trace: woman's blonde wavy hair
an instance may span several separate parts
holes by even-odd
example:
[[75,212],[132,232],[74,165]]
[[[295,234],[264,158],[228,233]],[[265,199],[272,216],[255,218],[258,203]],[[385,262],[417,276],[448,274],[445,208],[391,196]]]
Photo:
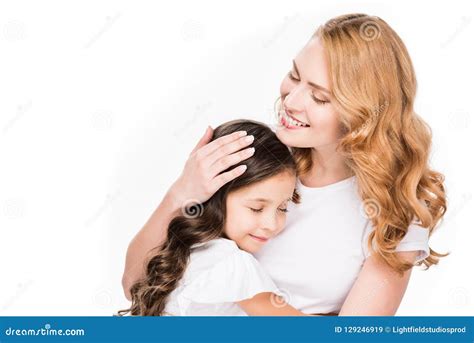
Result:
[[[406,233],[410,224],[415,220],[421,226],[429,229],[430,236],[446,211],[446,199],[443,175],[431,169],[428,164],[431,142],[431,129],[414,111],[413,107],[416,91],[416,79],[412,63],[404,43],[391,27],[380,18],[363,14],[349,14],[336,17],[319,27],[313,36],[319,37],[325,49],[333,95],[333,102],[339,114],[344,133],[337,150],[346,156],[348,164],[358,180],[359,192],[364,204],[373,212],[369,217],[374,228],[369,237],[369,248],[372,253],[380,257],[400,274],[414,266],[395,254],[395,249]],[[312,168],[311,148],[292,148],[300,176]],[[448,254],[440,254],[430,248],[430,255],[420,263],[425,265],[427,269]]]

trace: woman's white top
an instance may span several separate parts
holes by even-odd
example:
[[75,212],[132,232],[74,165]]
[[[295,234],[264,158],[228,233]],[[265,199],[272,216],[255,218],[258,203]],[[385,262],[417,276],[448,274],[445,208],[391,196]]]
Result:
[[177,288],[170,294],[165,309],[166,315],[177,316],[245,316],[246,314],[235,302],[251,298],[257,294],[264,292],[272,292],[277,293],[278,289],[274,283],[252,255],[240,249],[234,241],[222,237],[208,242],[194,245],[187,268]]
[[[279,235],[268,242],[255,256],[279,288],[279,292],[291,305],[307,314],[338,312],[354,283],[365,260],[369,254],[367,246],[368,236],[373,229],[366,212],[376,215],[377,208],[375,202],[362,202],[357,192],[357,184],[355,176],[327,186],[314,188],[304,186],[298,179],[297,188],[301,196],[301,204],[289,203],[286,227]],[[396,249],[398,251],[418,251],[417,263],[429,256],[428,230],[412,223],[407,233]]]

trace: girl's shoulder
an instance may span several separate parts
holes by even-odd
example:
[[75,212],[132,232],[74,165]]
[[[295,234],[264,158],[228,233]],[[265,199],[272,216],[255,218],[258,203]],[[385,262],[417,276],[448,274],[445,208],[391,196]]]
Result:
[[240,250],[236,243],[230,239],[222,238],[218,238],[207,242],[196,244],[192,246],[191,255],[191,261],[197,263],[211,264],[214,262],[236,253]]
[[221,238],[197,246],[192,253],[183,281],[181,297],[186,298],[195,302],[205,303],[234,302],[249,298],[261,292],[276,292],[277,288],[267,273],[263,269],[253,255],[238,248],[235,242],[230,240]]
[[222,238],[218,238],[205,242],[196,244],[192,246],[193,250],[198,251],[209,250],[207,251],[214,250],[212,251],[223,250],[233,250],[238,249],[238,248],[237,244],[233,241],[229,239],[221,237]]
[[234,241],[224,238],[218,238],[210,241],[193,245],[191,250],[191,254],[184,277],[189,281],[195,279],[205,272],[215,267],[215,265],[227,259],[232,256],[240,253],[240,249]]

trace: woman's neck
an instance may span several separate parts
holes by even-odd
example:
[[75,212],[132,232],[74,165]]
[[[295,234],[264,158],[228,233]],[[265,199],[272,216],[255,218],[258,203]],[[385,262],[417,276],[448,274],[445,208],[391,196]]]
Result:
[[323,187],[351,177],[353,174],[352,170],[347,166],[345,158],[332,147],[328,147],[324,149],[312,149],[312,158],[313,164],[311,170],[307,173],[301,176],[300,175],[300,180],[303,185],[309,187]]

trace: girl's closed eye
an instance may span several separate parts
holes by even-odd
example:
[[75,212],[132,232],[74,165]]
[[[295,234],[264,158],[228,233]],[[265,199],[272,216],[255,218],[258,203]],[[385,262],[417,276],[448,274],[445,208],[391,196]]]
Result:
[[[261,213],[263,210],[263,208],[259,209],[252,208],[248,208],[253,212],[257,213]],[[287,213],[288,211],[288,209],[286,208],[279,208],[278,210],[284,213]]]
[[258,213],[263,211],[263,208],[259,209],[251,208],[249,206],[249,209],[253,212],[254,212]]

